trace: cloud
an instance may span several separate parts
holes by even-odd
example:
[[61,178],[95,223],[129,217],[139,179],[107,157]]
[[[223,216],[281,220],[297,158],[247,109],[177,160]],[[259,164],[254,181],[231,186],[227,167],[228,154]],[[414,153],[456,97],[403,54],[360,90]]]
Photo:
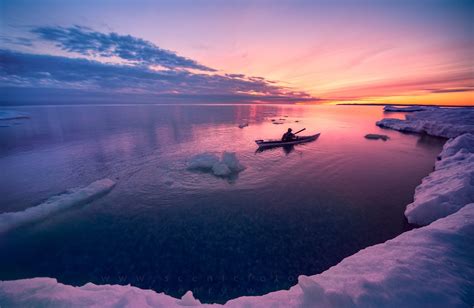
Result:
[[149,41],[129,35],[121,35],[113,32],[109,33],[101,33],[88,28],[75,25],[71,27],[52,27],[48,26],[42,27],[36,27],[31,30],[33,34],[37,35],[40,39],[52,42],[58,47],[67,52],[75,52],[85,56],[118,57],[124,60],[143,65],[156,65],[171,69],[194,69],[211,72],[215,70],[190,59],[180,56],[173,52],[159,47]]
[[31,39],[22,37],[16,37],[0,36],[0,42],[1,40],[4,44],[17,45],[31,47],[33,46],[32,41]]
[[422,93],[441,93],[466,92],[474,90],[472,83],[472,73],[468,69],[462,68],[457,70],[448,72],[434,76],[424,76],[407,78],[403,80],[378,80],[368,83],[361,84],[342,87],[324,93],[323,97],[329,100],[351,100],[377,97],[410,95]]
[[213,97],[217,99],[244,98],[248,100],[273,101],[299,101],[313,99],[307,94],[276,85],[262,78],[248,77],[239,74],[240,77],[215,74],[198,74],[183,70],[166,70],[158,71],[150,69],[145,66],[102,63],[94,60],[47,55],[30,54],[9,50],[0,50],[0,86],[6,88],[53,89],[64,89],[80,91],[91,93],[107,93],[111,95],[133,94],[155,96],[198,98]]
[[467,92],[474,91],[474,87],[466,87],[468,88],[464,88],[446,89],[431,89],[427,90],[430,91],[432,93],[450,93]]
[[[215,70],[190,59],[178,55],[174,52],[163,49],[148,41],[133,36],[114,33],[102,33],[80,26],[70,27],[38,27],[30,28],[30,32],[38,36],[41,41],[53,42],[60,49],[67,52],[66,56],[26,53],[14,50],[0,49],[0,88],[3,92],[3,100],[18,98],[35,100],[48,99],[58,99],[61,93],[66,97],[107,100],[116,98],[125,99],[143,99],[150,102],[155,98],[175,98],[223,101],[269,101],[288,102],[314,100],[309,94],[279,85],[262,77],[248,76],[241,74],[220,74]],[[36,43],[30,39],[6,38],[10,43],[20,45]]]

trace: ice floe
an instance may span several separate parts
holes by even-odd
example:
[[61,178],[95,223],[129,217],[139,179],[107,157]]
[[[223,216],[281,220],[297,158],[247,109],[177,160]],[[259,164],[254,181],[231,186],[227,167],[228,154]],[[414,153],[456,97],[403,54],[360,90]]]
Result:
[[31,117],[27,114],[12,110],[0,110],[0,120],[7,120],[22,119],[26,119]]
[[217,176],[221,176],[224,177],[230,175],[232,171],[231,170],[224,162],[218,161],[220,162],[216,162],[212,167],[212,173]]
[[15,227],[47,218],[48,216],[65,209],[75,206],[86,204],[107,193],[115,186],[115,182],[106,178],[92,183],[85,187],[72,189],[63,194],[49,198],[48,200],[36,206],[28,208],[22,211],[16,212],[9,212],[0,214],[0,233],[5,232]]
[[438,160],[435,165],[435,170],[422,180],[422,183],[415,189],[414,202],[408,205],[405,214],[409,222],[418,225],[426,225],[438,219],[449,215],[455,212],[467,204],[474,202],[474,135],[470,134],[465,134],[448,141],[444,146]]
[[[262,296],[242,297],[228,301],[224,307],[472,307],[474,301],[474,204],[469,204],[458,212],[424,227],[406,232],[387,242],[369,247],[345,259],[335,266],[320,274],[312,276],[299,276],[298,284],[287,290],[276,291]],[[36,306],[47,307],[80,307],[84,306],[105,307],[174,307],[191,306],[216,307],[221,305],[211,305],[201,304],[189,291],[180,300],[164,294],[125,285],[97,285],[90,283],[80,287],[75,287],[58,283],[54,278],[33,278],[11,281],[0,281],[0,306],[5,307],[15,306],[30,307]]]
[[367,139],[376,140],[380,139],[384,141],[386,141],[390,138],[386,135],[376,134],[369,134],[365,135],[366,140]]
[[188,169],[199,169],[204,171],[212,169],[213,165],[219,162],[219,157],[216,155],[212,153],[206,153],[208,152],[204,153],[198,154],[194,156],[188,161],[188,166],[187,164]]
[[237,172],[241,171],[245,169],[245,167],[241,164],[236,155],[236,153],[232,152],[224,152],[222,156],[222,162],[227,165],[229,169],[235,172]]
[[228,177],[236,174],[244,170],[245,168],[239,161],[235,153],[233,152],[223,152],[221,159],[215,154],[206,152],[206,153],[199,154],[191,157],[186,167],[190,170],[198,170],[211,173],[216,176],[223,177]]
[[389,105],[388,105],[384,107],[384,111],[389,112],[414,112],[428,110],[434,109],[439,107],[433,106],[406,106],[400,107]]
[[406,115],[406,120],[388,118],[381,120],[376,123],[378,126],[406,132],[425,133],[434,136],[449,138],[456,137],[465,133],[474,133],[474,108],[465,107],[467,108],[431,108],[427,110],[416,112]]
[[278,119],[271,119],[272,124],[279,125],[287,123],[285,121],[287,120],[284,118],[280,118]]

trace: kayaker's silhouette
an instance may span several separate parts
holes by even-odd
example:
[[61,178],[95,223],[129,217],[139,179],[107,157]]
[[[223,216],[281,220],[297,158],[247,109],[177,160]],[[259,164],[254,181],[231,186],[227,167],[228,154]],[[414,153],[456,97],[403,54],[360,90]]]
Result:
[[282,139],[282,141],[290,141],[294,139],[295,139],[295,134],[292,133],[292,129],[290,128],[289,127],[287,132],[283,134]]

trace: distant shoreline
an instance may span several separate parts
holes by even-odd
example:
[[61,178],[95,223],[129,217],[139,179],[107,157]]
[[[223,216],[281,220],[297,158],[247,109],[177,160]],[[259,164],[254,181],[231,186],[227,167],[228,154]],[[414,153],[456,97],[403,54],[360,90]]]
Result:
[[[474,105],[445,105],[409,104],[394,104],[372,103],[340,103],[336,104],[322,103],[315,104],[299,103],[279,103],[257,102],[241,102],[233,103],[229,102],[215,103],[148,103],[142,102],[138,103],[116,102],[101,102],[67,103],[53,103],[28,103],[10,104],[6,103],[2,105],[2,108],[10,109],[20,107],[55,107],[78,106],[233,106],[238,105],[247,106],[251,105],[270,106],[272,105],[277,106],[388,106],[386,105],[395,106],[399,106],[406,107],[410,106],[433,107],[454,107],[458,108],[461,107],[474,108]],[[1,100],[0,104],[2,104]]]
[[401,106],[405,107],[412,106],[431,107],[469,107],[473,109],[474,105],[437,105],[417,104],[393,104],[373,103],[340,103],[335,105],[352,106],[388,106],[386,105],[395,106]]

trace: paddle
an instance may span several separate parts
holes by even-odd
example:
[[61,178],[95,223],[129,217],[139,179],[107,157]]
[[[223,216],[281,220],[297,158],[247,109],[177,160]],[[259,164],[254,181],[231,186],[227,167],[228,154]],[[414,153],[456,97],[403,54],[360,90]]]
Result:
[[295,135],[305,130],[307,128],[304,128],[294,133],[294,135]]

